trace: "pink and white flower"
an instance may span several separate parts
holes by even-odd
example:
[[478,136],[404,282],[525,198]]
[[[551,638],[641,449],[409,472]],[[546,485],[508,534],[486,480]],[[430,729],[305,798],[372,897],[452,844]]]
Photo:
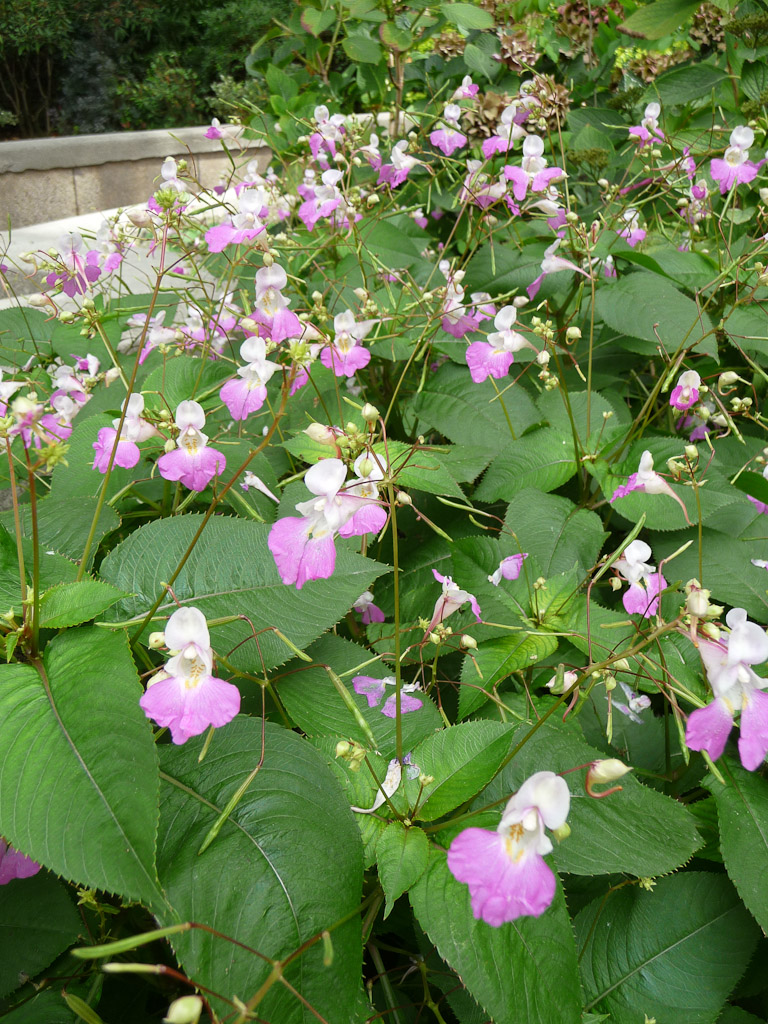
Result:
[[[314,111],[314,118],[316,125],[316,130],[310,135],[309,144],[314,160],[322,159],[325,152],[332,156],[336,155],[336,146],[343,141],[345,130],[344,126],[345,118],[342,114],[331,115],[327,106],[319,104]],[[327,162],[326,156],[323,162]]]
[[98,432],[97,439],[92,446],[96,452],[92,467],[102,473],[106,473],[114,448],[115,452],[113,464],[125,468],[133,468],[138,462],[141,454],[137,442],[143,441],[157,434],[156,429],[142,417],[145,402],[142,394],[134,393],[122,404],[126,412],[119,438],[116,430],[120,425],[120,418],[113,419],[113,428],[103,428]]
[[287,285],[287,275],[284,269],[276,263],[258,269],[255,276],[256,303],[250,317],[263,326],[273,342],[279,343],[285,340],[300,337],[304,329],[303,325],[294,312],[289,309],[290,301],[282,293]]
[[622,555],[612,566],[622,578],[630,584],[629,589],[622,596],[624,608],[630,614],[639,614],[648,619],[657,613],[659,604],[659,595],[666,588],[667,583],[662,574],[656,571],[655,567],[646,561],[652,557],[652,551],[648,544],[640,540],[634,540],[625,549]]
[[707,707],[693,711],[687,720],[686,743],[692,749],[705,751],[716,761],[723,753],[737,711],[741,712],[738,747],[742,765],[748,770],[755,770],[761,765],[768,751],[768,694],[761,692],[768,687],[768,679],[758,676],[751,667],[768,660],[768,636],[760,626],[748,620],[745,609],[735,607],[725,616],[729,632],[717,641],[699,638],[699,650],[715,699]]
[[386,617],[382,610],[374,603],[374,595],[369,591],[365,591],[357,600],[353,606],[353,610],[361,615],[361,620],[364,625],[379,622],[384,622]]
[[84,243],[82,236],[75,232],[61,236],[57,243],[60,253],[59,259],[64,268],[63,272],[52,272],[46,278],[46,282],[49,287],[55,286],[58,282],[62,282],[62,291],[71,298],[79,294],[84,294],[102,273],[99,263],[100,253],[94,249],[83,253]]
[[522,125],[529,115],[529,111],[521,107],[520,101],[515,101],[503,110],[500,119],[497,134],[485,140],[482,145],[483,156],[487,160],[497,153],[507,154],[512,148],[515,141],[525,136],[526,132]]
[[566,176],[564,170],[558,167],[547,168],[547,160],[543,157],[544,143],[540,137],[535,135],[528,135],[523,142],[523,155],[520,166],[508,165],[504,167],[504,175],[512,184],[513,194],[518,203],[524,199],[529,189],[533,192],[545,192],[552,183],[560,180]]
[[440,149],[443,154],[450,157],[455,151],[464,147],[467,143],[467,137],[459,129],[459,120],[461,113],[461,108],[456,104],[450,103],[444,108],[443,121],[446,127],[432,132],[429,137],[431,144]]
[[530,299],[534,299],[541,286],[543,279],[550,274],[568,270],[578,273],[585,277],[590,279],[590,274],[571,261],[556,254],[562,240],[558,237],[545,251],[541,266],[541,273],[526,289]]
[[629,475],[626,485],[621,485],[615,489],[610,499],[610,504],[634,491],[639,491],[649,494],[664,494],[674,499],[681,507],[688,522],[688,516],[687,509],[679,496],[675,493],[671,487],[653,468],[653,458],[649,450],[645,450],[641,456],[637,472]]
[[[639,695],[633,691],[625,682],[619,680],[619,685],[623,691],[626,699],[626,704],[612,699],[612,707],[627,717],[635,724],[643,724],[644,720],[640,716],[641,712],[648,709],[651,705],[651,699],[646,695]],[[611,699],[612,692],[606,692],[606,699]]]
[[473,342],[467,347],[466,358],[472,380],[476,383],[484,382],[489,376],[497,379],[505,377],[514,361],[514,354],[524,347],[534,347],[524,336],[511,329],[516,322],[517,310],[515,306],[510,305],[502,308],[494,317],[494,325],[498,330],[489,334],[486,341]]
[[528,557],[528,553],[520,553],[505,557],[494,572],[494,573],[488,576],[488,581],[498,587],[502,579],[513,581],[517,579],[521,573],[524,560]]
[[465,75],[461,84],[455,91],[452,96],[454,100],[474,98],[479,91],[479,85],[473,83],[470,75]]
[[359,510],[370,501],[344,492],[347,470],[340,458],[323,459],[308,470],[303,481],[314,497],[295,506],[301,517],[287,517],[277,520],[270,530],[268,544],[283,583],[301,589],[308,580],[327,579],[333,574],[336,559],[335,538]]
[[238,195],[225,197],[225,202],[237,203],[237,212],[228,217],[227,221],[208,230],[204,236],[210,252],[221,252],[228,246],[252,240],[265,231],[265,220],[268,215],[268,197],[262,188],[255,187],[241,189]]
[[660,104],[656,102],[647,104],[641,124],[628,129],[629,136],[635,138],[638,143],[638,149],[642,149],[646,145],[664,140],[664,134],[659,127]]
[[362,345],[363,339],[368,335],[377,322],[376,320],[355,321],[354,314],[348,309],[334,317],[334,336],[333,343],[322,350],[320,357],[323,364],[338,376],[353,377],[357,370],[364,368],[370,360],[372,353]]
[[[353,688],[357,694],[366,696],[368,703],[368,707],[378,707],[386,693],[386,686],[396,686],[396,678],[392,676],[381,679],[365,676],[355,676],[353,680]],[[401,715],[417,710],[424,704],[421,698],[411,696],[412,692],[419,691],[418,682],[401,684]],[[385,701],[381,709],[381,713],[390,718],[396,717],[396,694],[391,694]]]
[[442,591],[436,602],[430,622],[427,628],[427,634],[439,623],[443,621],[468,602],[477,622],[481,622],[481,611],[475,596],[459,588],[450,576],[443,576],[438,571],[433,569],[433,576],[442,586]]
[[687,410],[698,403],[701,383],[700,375],[695,371],[689,370],[682,373],[675,387],[672,391],[669,404],[676,409],[683,411]]
[[622,213],[621,218],[624,222],[624,226],[617,230],[617,235],[625,239],[628,245],[633,248],[640,242],[644,240],[647,234],[646,230],[639,226],[639,213],[635,208],[630,208]]
[[242,125],[234,124],[226,124],[222,125],[218,118],[213,117],[210,125],[204,134],[204,137],[215,140],[237,141],[242,136],[244,129]]
[[447,858],[448,868],[457,880],[469,885],[474,917],[496,928],[522,916],[540,916],[552,903],[556,886],[555,876],[542,857],[554,849],[544,828],[555,830],[564,826],[570,807],[570,793],[564,780],[549,770],[532,775],[508,802],[496,831],[474,828],[465,829],[452,841]]
[[200,734],[211,726],[220,727],[229,723],[240,711],[240,694],[237,687],[213,675],[213,657],[206,617],[197,609],[189,606],[180,608],[171,615],[164,631],[166,643],[172,655],[162,670],[151,679],[139,703],[146,715],[162,727],[170,728],[173,744],[182,744],[192,737]]
[[41,865],[12,847],[4,839],[0,838],[0,885],[6,884],[16,879],[22,879],[30,877],[38,873],[41,869]]
[[385,478],[385,464],[383,458],[371,452],[363,452],[355,461],[353,467],[356,477],[345,487],[345,493],[348,499],[358,499],[358,507],[351,517],[340,527],[339,532],[342,537],[360,536],[370,533],[379,534],[386,524],[387,514],[379,499],[378,482]]
[[459,201],[463,203],[471,203],[484,210],[505,196],[507,186],[501,175],[496,181],[480,170],[484,164],[478,160],[468,159],[466,163],[467,171],[459,196]]
[[220,392],[220,397],[235,421],[246,420],[249,415],[262,407],[267,397],[267,383],[279,368],[279,364],[266,358],[266,344],[263,338],[250,337],[240,346],[240,353],[247,365],[238,368],[237,377],[225,383]]
[[176,340],[176,329],[164,327],[165,309],[157,314],[147,318],[147,314],[135,313],[125,321],[127,326],[141,328],[145,338],[143,348],[139,360],[141,365],[153,349],[160,345],[168,345]]
[[199,492],[204,490],[214,478],[224,472],[227,463],[224,454],[207,446],[208,438],[202,431],[206,418],[202,407],[196,401],[182,401],[177,408],[175,416],[175,425],[180,432],[177,441],[177,448],[162,456],[157,463],[160,474],[166,480],[179,481],[190,490]]
[[379,170],[378,184],[387,184],[391,189],[397,187],[404,182],[413,168],[422,162],[407,152],[409,144],[407,140],[400,140],[392,147],[390,155],[391,163],[382,165]]
[[756,164],[749,160],[749,149],[754,141],[754,132],[750,127],[744,125],[735,127],[730,136],[729,145],[726,149],[722,158],[714,158],[710,164],[710,173],[714,181],[719,184],[720,192],[724,195],[732,188],[741,183],[748,183],[755,178],[764,160]]

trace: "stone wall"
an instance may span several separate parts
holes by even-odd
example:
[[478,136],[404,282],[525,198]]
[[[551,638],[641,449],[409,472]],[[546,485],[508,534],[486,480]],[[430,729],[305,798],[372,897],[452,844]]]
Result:
[[[231,165],[219,142],[205,138],[204,127],[56,138],[0,143],[0,231],[33,225],[146,201],[151,193],[163,159],[168,156],[187,159],[193,169],[193,175],[207,187],[215,185]],[[249,156],[259,161],[260,170],[266,169],[270,150],[256,142],[247,142]]]

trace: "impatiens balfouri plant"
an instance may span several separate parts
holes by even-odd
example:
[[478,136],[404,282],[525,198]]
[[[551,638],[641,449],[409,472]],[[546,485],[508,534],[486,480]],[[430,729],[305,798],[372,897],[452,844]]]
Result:
[[[585,88],[607,51],[605,21],[571,85],[579,103],[552,105],[554,78],[510,67],[489,10],[465,3],[396,8],[355,3],[343,27],[331,7],[306,7],[305,90],[275,57],[272,100],[247,128],[213,124],[232,168],[216,187],[203,190],[184,161],[162,161],[146,202],[118,212],[91,240],[68,234],[53,253],[32,253],[44,291],[0,312],[5,509],[0,515],[3,665],[0,670],[0,1014],[10,1022],[151,1021],[497,1024],[750,1024],[768,1013],[768,986],[760,969],[768,926],[768,740],[766,332],[766,113],[740,110],[758,75],[754,36],[608,99]],[[444,59],[424,45],[449,23],[465,42],[464,59]],[[251,134],[271,147],[270,168],[251,162],[240,144]],[[335,69],[337,43],[356,65],[355,89],[371,101],[351,109],[352,71]]]

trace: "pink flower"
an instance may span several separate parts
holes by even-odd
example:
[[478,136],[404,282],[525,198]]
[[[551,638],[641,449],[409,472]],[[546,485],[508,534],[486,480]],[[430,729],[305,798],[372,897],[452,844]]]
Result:
[[459,588],[449,576],[444,576],[433,569],[433,574],[436,580],[442,584],[442,592],[436,602],[431,620],[427,629],[427,634],[439,623],[443,621],[468,601],[477,622],[481,622],[481,612],[476,598],[471,594]]
[[695,371],[685,371],[681,375],[670,397],[670,405],[679,410],[686,411],[699,402],[699,390],[701,383],[700,375]]
[[356,477],[345,487],[345,495],[348,502],[352,499],[357,499],[357,509],[338,530],[341,537],[359,536],[370,533],[379,533],[386,524],[387,512],[379,501],[378,481],[385,477],[385,464],[380,457],[371,452],[363,452],[355,461],[353,467]]
[[461,84],[455,91],[452,96],[453,100],[464,99],[470,99],[477,95],[479,89],[479,85],[473,83],[470,75],[465,75]]
[[[302,518],[288,517],[277,520],[270,530],[268,545],[273,556],[283,583],[301,589],[308,580],[325,579],[331,576],[335,568],[335,538],[362,507],[369,503],[366,499],[342,492],[347,472],[344,463],[338,459],[332,458],[323,460],[308,469],[303,482],[315,497],[295,506]],[[361,528],[358,532],[369,532]]]
[[[385,694],[387,685],[396,686],[396,680],[394,676],[381,679],[364,676],[355,676],[353,680],[353,688],[357,694],[366,696],[369,707],[378,707]],[[417,710],[422,706],[423,702],[420,698],[412,697],[412,693],[419,690],[418,683],[411,683],[401,685],[401,715]],[[381,709],[381,713],[390,718],[396,717],[396,694],[391,694],[387,699]]]
[[222,453],[207,446],[208,437],[200,431],[205,424],[206,417],[201,406],[196,401],[182,401],[176,409],[175,424],[180,433],[177,439],[177,448],[161,457],[157,463],[160,474],[165,479],[172,481],[179,481],[191,491],[203,491],[210,483],[214,477],[223,473],[226,467],[226,459]]
[[139,360],[141,365],[153,349],[159,345],[169,344],[175,341],[177,332],[172,328],[163,327],[165,309],[156,315],[149,318],[149,323],[145,330],[147,319],[147,314],[134,314],[125,322],[128,326],[142,328],[145,334],[144,345]]
[[[639,713],[651,706],[650,698],[646,695],[639,695],[632,691],[628,685],[622,681],[618,682],[624,693],[627,700],[626,704],[613,700],[611,702],[613,707],[631,720],[634,724],[643,724],[643,720]],[[605,693],[606,699],[611,699],[611,691]]]
[[432,132],[429,137],[431,144],[442,151],[445,155],[450,157],[455,151],[464,147],[467,143],[467,137],[459,131],[459,120],[461,113],[461,108],[453,103],[448,103],[444,109],[443,120],[447,127]]
[[272,341],[278,343],[290,338],[297,338],[301,336],[304,328],[295,313],[288,308],[290,301],[283,296],[282,291],[287,286],[287,276],[285,270],[277,264],[273,264],[269,267],[263,267],[255,274],[256,296],[256,306],[249,316],[265,328]]
[[560,237],[546,249],[541,265],[541,273],[526,289],[530,299],[534,299],[538,292],[544,277],[550,274],[568,270],[578,273],[589,279],[590,274],[579,267],[573,262],[555,254],[561,242]]
[[378,622],[384,622],[386,617],[380,608],[373,603],[374,599],[373,594],[369,591],[365,591],[358,599],[353,606],[353,610],[361,615],[362,623],[365,625]]
[[137,443],[157,434],[155,428],[141,417],[144,407],[144,397],[140,394],[131,394],[122,407],[127,409],[121,433],[118,441],[117,428],[120,424],[120,418],[113,419],[113,428],[103,428],[99,430],[96,441],[92,445],[96,453],[92,467],[102,473],[106,473],[113,450],[117,445],[113,464],[125,468],[132,468],[139,462],[140,452]]
[[376,133],[371,133],[369,139],[369,145],[360,145],[359,150],[366,155],[370,166],[376,171],[381,167],[382,161],[381,155],[379,149],[379,140]]
[[754,141],[754,132],[748,126],[737,126],[732,132],[730,138],[730,145],[726,148],[723,158],[714,158],[710,164],[710,173],[714,181],[719,184],[720,191],[723,195],[738,184],[751,182],[756,176],[764,160],[756,164],[748,160],[749,154],[749,148]]
[[48,275],[45,282],[52,288],[59,281],[63,282],[62,291],[70,297],[85,293],[101,275],[99,263],[100,253],[96,250],[89,250],[83,257],[82,252],[84,244],[82,237],[78,232],[63,235],[58,241],[58,246],[61,250],[60,259],[65,269],[61,272],[55,272]]
[[501,579],[516,580],[519,576],[522,570],[523,561],[528,557],[528,553],[520,553],[504,558],[500,563],[498,567],[493,574],[488,576],[488,580],[495,586],[499,586]]
[[640,614],[647,618],[657,614],[660,594],[668,585],[661,573],[656,572],[655,567],[646,562],[653,555],[650,546],[641,540],[635,540],[628,545],[619,559],[612,565],[620,577],[630,583],[630,587],[624,594],[622,599],[625,610],[630,614]]
[[220,252],[230,245],[252,240],[266,229],[262,219],[268,215],[268,197],[263,189],[257,187],[242,189],[236,200],[239,211],[228,218],[228,222],[215,226],[206,232],[205,239],[211,252]]
[[397,187],[405,181],[411,170],[421,162],[416,158],[407,153],[408,145],[408,140],[401,140],[392,147],[390,155],[391,163],[380,166],[378,184],[387,184],[391,189]]
[[323,150],[334,157],[336,150],[336,144],[342,142],[345,130],[344,125],[345,117],[341,114],[330,115],[328,108],[324,105],[318,105],[314,111],[314,117],[317,127],[316,131],[311,134],[309,141],[310,147],[314,159],[317,160],[323,156]]
[[41,865],[12,847],[5,840],[0,838],[0,885],[4,885],[15,879],[23,879],[34,875],[41,870]]
[[165,641],[172,653],[163,670],[151,679],[139,703],[146,715],[162,727],[169,727],[173,744],[183,744],[191,737],[203,733],[209,726],[220,727],[230,722],[240,711],[240,694],[237,687],[212,675],[213,660],[207,623],[204,615],[196,608],[187,606],[178,609],[169,618],[165,631]]
[[483,165],[481,161],[471,159],[466,161],[467,171],[459,196],[459,201],[463,203],[472,203],[481,209],[485,209],[492,205],[505,195],[507,188],[506,184],[501,177],[496,181],[489,179],[488,175],[479,170]]
[[306,227],[308,231],[312,231],[319,220],[330,218],[340,212],[339,216],[343,217],[347,210],[347,204],[338,186],[343,176],[342,171],[335,169],[330,169],[323,172],[320,185],[314,185],[299,208],[298,215]]
[[523,158],[520,166],[508,165],[504,167],[504,174],[507,179],[512,181],[514,198],[519,202],[523,201],[529,188],[534,192],[544,192],[552,183],[565,177],[565,172],[559,167],[547,168],[547,160],[543,157],[544,143],[540,137],[533,135],[528,135],[523,142]]
[[686,743],[692,749],[705,751],[716,761],[723,753],[737,711],[741,710],[740,733],[738,745],[742,765],[748,770],[755,770],[761,765],[768,751],[768,695],[762,692],[768,685],[768,680],[755,674],[751,666],[768,660],[768,637],[761,627],[749,621],[745,609],[735,607],[725,616],[730,633],[716,641],[699,639],[699,650],[715,699],[707,707],[693,711],[687,720]]
[[348,309],[334,317],[334,337],[333,344],[323,349],[320,356],[321,362],[338,376],[353,377],[356,371],[365,367],[371,359],[371,353],[361,343],[375,325],[376,320],[367,320],[356,322],[352,311]]
[[565,822],[570,808],[570,793],[564,780],[549,770],[532,775],[508,802],[496,832],[478,828],[465,829],[453,841],[448,852],[448,868],[457,880],[469,886],[474,917],[496,928],[522,916],[539,916],[550,906],[555,894],[555,876],[542,857],[554,848],[544,829],[559,829]]
[[530,114],[528,110],[521,110],[519,101],[515,101],[504,109],[501,115],[497,134],[485,140],[482,145],[483,156],[487,160],[497,153],[507,154],[513,147],[514,141],[525,136],[526,132],[521,126]]
[[637,472],[630,475],[625,485],[621,485],[615,489],[610,499],[611,504],[619,498],[625,497],[633,491],[641,491],[648,494],[665,494],[677,501],[684,513],[687,522],[689,521],[686,507],[679,496],[675,493],[667,482],[653,470],[653,458],[649,450],[645,450],[642,454]]
[[489,334],[486,341],[473,342],[467,348],[466,359],[473,382],[480,383],[490,377],[499,379],[507,375],[514,360],[514,353],[526,346],[533,347],[522,335],[512,329],[517,313],[516,307],[510,305],[502,308],[494,317],[494,325],[498,330]]
[[248,364],[237,369],[238,377],[225,383],[220,392],[221,399],[228,409],[234,420],[245,420],[253,412],[261,408],[267,397],[267,384],[279,367],[277,363],[266,359],[266,345],[262,338],[250,337],[241,345],[240,355]]
[[660,113],[660,104],[653,102],[647,105],[645,109],[644,116],[639,126],[632,127],[628,130],[630,137],[634,137],[638,143],[638,149],[642,149],[645,145],[664,140],[664,133],[660,130],[658,120]]
[[625,226],[617,230],[617,235],[625,239],[630,247],[634,247],[645,239],[647,232],[643,229],[639,227],[639,212],[632,207],[622,213],[622,219],[625,223]]

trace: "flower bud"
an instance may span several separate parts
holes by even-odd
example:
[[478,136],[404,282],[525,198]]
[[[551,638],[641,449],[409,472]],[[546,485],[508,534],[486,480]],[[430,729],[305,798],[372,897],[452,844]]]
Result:
[[353,289],[353,293],[360,301],[364,301],[368,297],[368,293],[366,289],[362,287],[357,288]]
[[202,1012],[203,1004],[202,997],[195,995],[188,995],[179,998],[170,1004],[167,1015],[163,1020],[168,1024],[197,1024],[200,1018]]
[[629,663],[626,659],[622,658],[614,662],[612,667],[614,671],[631,671]]
[[372,208],[380,203],[380,196],[376,193],[372,193],[366,200],[366,205],[368,208]]
[[516,308],[521,308],[528,304],[530,300],[527,296],[517,296],[512,300],[512,305]]
[[544,350],[539,351],[536,357],[536,363],[542,366],[547,366],[550,359],[550,355],[548,351],[543,349]]
[[149,634],[148,645],[150,649],[155,650],[160,649],[166,646],[164,632],[160,631],[155,631]]
[[579,217],[577,213],[573,211],[566,212],[566,222],[572,225],[579,223]]
[[708,614],[709,606],[709,592],[704,590],[692,590],[688,595],[686,602],[686,609],[687,613],[698,618],[703,618]]
[[345,757],[349,754],[351,747],[348,741],[344,740],[340,740],[337,744],[335,750],[335,757]]
[[713,640],[719,640],[721,635],[721,630],[712,622],[706,622],[701,625],[701,632],[706,637]]
[[262,262],[265,267],[271,267],[274,262],[274,256],[269,252],[264,252],[262,255]]
[[380,414],[378,409],[373,405],[366,402],[361,411],[363,419],[370,424],[377,422]]
[[152,217],[148,209],[143,206],[134,206],[125,210],[125,215],[132,224],[138,228],[149,228],[152,224]]
[[410,495],[402,491],[398,491],[396,494],[396,503],[400,505],[407,506],[411,506],[413,503]]
[[563,824],[552,830],[552,833],[558,842],[562,842],[570,836],[572,829],[565,821]]
[[689,444],[684,447],[684,452],[689,461],[696,461],[698,458],[698,450],[695,444]]
[[460,643],[460,648],[463,650],[473,650],[477,649],[477,641],[471,636],[466,634],[461,636]]
[[434,776],[425,774],[421,774],[418,779],[419,783],[422,787],[426,787],[430,785],[435,781]]
[[566,670],[563,674],[562,679],[558,685],[557,673],[545,684],[550,690],[553,695],[561,695],[567,690],[571,688],[578,678],[579,673],[574,670]]
[[372,460],[367,457],[361,460],[357,468],[357,472],[361,478],[366,479],[369,477],[374,468],[374,464]]
[[566,341],[571,342],[579,339],[582,337],[582,333],[580,329],[575,326],[571,326],[566,331]]
[[588,771],[588,775],[593,783],[609,783],[617,780],[634,769],[626,765],[618,759],[614,758],[594,761]]
[[738,374],[733,371],[727,371],[719,375],[718,382],[718,388],[722,390],[733,387],[738,381],[740,379]]
[[309,438],[317,443],[326,444],[334,444],[336,440],[336,434],[331,428],[317,422],[313,422],[303,431]]
[[52,299],[46,294],[38,292],[31,294],[26,298],[29,305],[37,308],[41,308],[53,303]]
[[176,442],[172,439],[168,439],[164,445],[164,450],[166,454],[172,452],[176,447]]

